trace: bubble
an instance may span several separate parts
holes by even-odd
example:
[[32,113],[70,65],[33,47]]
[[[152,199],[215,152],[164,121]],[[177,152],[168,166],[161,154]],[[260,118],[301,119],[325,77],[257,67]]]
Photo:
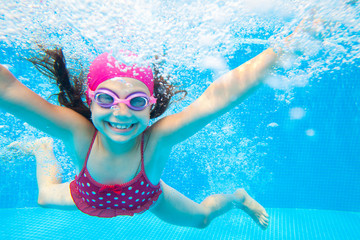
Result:
[[277,123],[273,122],[269,124],[268,123],[267,127],[278,127],[279,125]]
[[290,109],[289,116],[290,114],[290,119],[293,120],[298,120],[303,118],[306,114],[305,110],[304,109],[299,107],[295,107],[295,108]]
[[252,11],[260,13],[263,13],[271,11],[274,7],[272,6],[274,6],[272,1],[264,0],[259,0],[255,1],[249,0],[244,0],[243,2],[245,6],[251,9]]
[[119,106],[117,105],[112,105],[110,108],[110,109],[115,110],[119,109]]
[[[295,46],[288,46],[287,52],[300,52],[306,56],[300,60],[300,64],[312,61],[305,72],[315,73],[310,75],[304,75],[301,84],[293,83],[281,87],[293,87],[302,86],[333,65],[352,64],[359,56],[358,40],[359,24],[358,5],[346,3],[342,1],[304,1],[264,0],[256,1],[244,0],[214,1],[210,0],[198,1],[148,1],[142,0],[134,2],[118,1],[98,2],[94,1],[50,0],[42,3],[35,1],[30,4],[20,1],[12,1],[4,2],[0,13],[0,44],[19,49],[35,49],[39,43],[49,46],[62,46],[67,56],[75,56],[87,62],[92,60],[97,54],[106,51],[116,53],[121,50],[127,49],[138,54],[141,61],[149,61],[156,55],[162,55],[167,65],[165,71],[171,72],[186,68],[200,70],[204,68],[219,69],[224,67],[221,62],[209,63],[207,57],[228,58],[237,51],[250,52],[247,44],[252,44],[264,48],[275,43],[279,44],[283,38],[292,32],[301,19],[305,19],[305,25],[310,31],[299,33]],[[299,65],[293,66],[295,56],[285,60],[283,66],[287,73],[278,73],[290,81],[294,79],[289,77],[294,68],[299,68]],[[315,17],[323,20],[312,26],[312,21]],[[130,62],[135,59],[123,59]],[[274,34],[274,38],[267,39]]]
[[134,87],[133,84],[129,83],[126,83],[126,87],[130,88]]
[[225,58],[220,57],[208,56],[204,58],[202,62],[204,68],[207,68],[216,71],[223,71],[228,69],[227,65],[224,59]]
[[291,80],[288,77],[280,75],[272,75],[274,76],[269,76],[265,79],[265,83],[271,87],[271,88],[275,89],[286,90],[290,88],[292,84]]
[[123,83],[126,83],[126,80],[120,77],[115,77],[109,80],[114,81],[115,81]]
[[311,137],[314,136],[315,136],[315,131],[313,129],[310,129],[306,130],[306,135]]

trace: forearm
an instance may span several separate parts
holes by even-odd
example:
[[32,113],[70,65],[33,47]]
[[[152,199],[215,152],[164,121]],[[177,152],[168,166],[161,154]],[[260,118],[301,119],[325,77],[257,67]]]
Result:
[[0,63],[0,98],[6,91],[14,82],[18,81],[10,72],[9,70],[2,65]]
[[84,126],[85,130],[90,127],[90,130],[92,125],[89,121],[79,114],[70,109],[51,104],[40,96],[27,87],[15,78],[5,67],[0,65],[0,108],[18,117],[35,127],[57,138],[67,141],[68,139],[72,139],[73,135],[78,132],[83,132],[80,126]]
[[193,103],[181,112],[167,117],[159,121],[156,127],[156,131],[160,132],[160,135],[166,136],[165,144],[172,146],[179,142],[180,142],[191,136],[207,124],[216,118],[225,113],[241,102],[244,98],[253,88],[259,84],[265,73],[276,61],[276,54],[272,49],[268,49],[257,56],[221,77],[212,83],[202,95]]
[[206,95],[207,100],[220,107],[225,107],[233,103],[238,104],[244,97],[250,91],[260,83],[268,69],[272,67],[276,60],[277,56],[275,52],[270,48],[238,67],[222,76],[211,84],[204,94]]

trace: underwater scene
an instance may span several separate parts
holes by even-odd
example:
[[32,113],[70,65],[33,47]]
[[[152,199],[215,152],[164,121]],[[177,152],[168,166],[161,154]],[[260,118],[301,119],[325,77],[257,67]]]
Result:
[[[356,0],[226,0],[173,0],[98,1],[82,0],[38,0],[12,1],[0,0],[0,64],[4,66],[22,83],[51,103],[59,105],[56,94],[60,91],[52,79],[40,73],[28,59],[38,55],[42,48],[49,49],[62,48],[69,71],[75,75],[84,69],[85,75],[92,61],[103,52],[117,53],[126,50],[136,53],[142,62],[159,63],[162,76],[169,76],[167,81],[188,92],[185,98],[175,97],[165,114],[150,121],[150,125],[163,117],[180,112],[197,99],[218,78],[248,61],[269,48],[281,53],[258,87],[244,98],[242,102],[207,125],[194,135],[173,147],[161,178],[169,185],[199,204],[209,195],[222,193],[229,194],[242,187],[264,207],[269,215],[269,227],[264,231],[243,211],[233,210],[217,218],[205,229],[180,227],[163,222],[149,212],[131,217],[124,216],[108,219],[89,216],[79,211],[66,211],[41,207],[37,204],[38,192],[35,157],[8,148],[14,142],[33,142],[37,139],[49,136],[12,114],[0,108],[0,210],[1,216],[0,239],[281,239],[360,239],[360,15],[360,3]],[[72,181],[77,173],[70,153],[61,140],[54,138],[54,152],[60,166],[63,182]],[[290,34],[292,41],[285,41]]]

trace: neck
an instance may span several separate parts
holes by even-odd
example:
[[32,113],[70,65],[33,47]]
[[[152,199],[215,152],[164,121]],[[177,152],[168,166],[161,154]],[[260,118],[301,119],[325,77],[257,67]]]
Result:
[[131,152],[132,151],[135,149],[137,149],[138,145],[141,141],[141,139],[142,135],[140,135],[134,139],[124,142],[115,142],[110,139],[105,137],[104,135],[100,134],[100,143],[99,143],[102,148],[106,150],[106,152],[107,152],[112,155],[120,155]]

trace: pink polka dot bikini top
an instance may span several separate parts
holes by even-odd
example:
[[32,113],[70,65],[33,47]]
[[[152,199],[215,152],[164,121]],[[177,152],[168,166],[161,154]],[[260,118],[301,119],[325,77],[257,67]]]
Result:
[[127,215],[132,216],[136,213],[139,214],[144,212],[150,208],[155,203],[162,192],[160,187],[160,183],[154,185],[150,182],[145,173],[143,153],[144,141],[144,136],[142,136],[141,147],[141,171],[129,182],[121,184],[107,185],[96,182],[91,176],[87,168],[87,163],[97,132],[96,130],[87,154],[83,168],[80,172],[70,184],[70,191],[75,204],[81,211],[89,215],[107,218],[114,217],[120,215]]

